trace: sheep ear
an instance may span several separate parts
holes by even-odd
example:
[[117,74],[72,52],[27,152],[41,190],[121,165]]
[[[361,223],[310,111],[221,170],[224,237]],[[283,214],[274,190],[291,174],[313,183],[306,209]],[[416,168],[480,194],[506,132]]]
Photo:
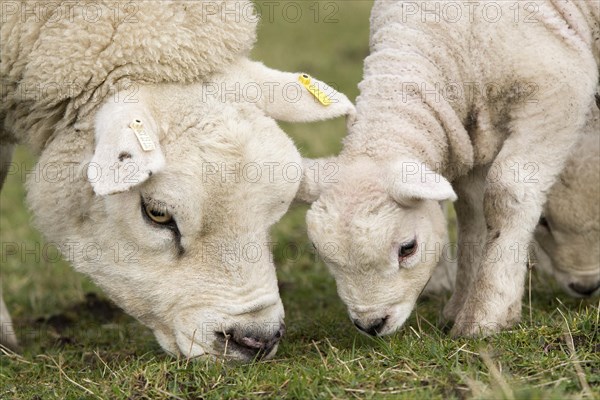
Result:
[[455,201],[457,197],[450,183],[442,176],[433,171],[422,162],[412,161],[402,161],[394,164],[391,168],[391,173],[389,177],[388,191],[394,200],[402,204],[412,200],[428,200],[441,201],[446,200]]
[[[344,95],[326,84],[303,73],[293,73],[280,71],[269,68],[258,62],[251,61],[246,59],[241,62],[241,67],[249,79],[249,84],[257,84],[260,89],[260,98],[256,103],[268,115],[277,120],[292,122],[309,122],[336,118],[342,116],[348,116],[349,124],[354,120],[355,108],[352,102]],[[245,91],[254,95],[254,91]]]
[[310,204],[316,201],[320,196],[325,187],[329,184],[337,182],[337,174],[340,166],[331,159],[324,158],[314,159],[303,158],[302,163],[303,176],[297,193],[295,197],[296,201]]
[[165,165],[165,159],[159,144],[159,127],[149,111],[142,103],[127,103],[109,102],[100,109],[95,119],[95,152],[87,170],[87,176],[96,194],[103,196],[127,191],[145,181],[152,175],[162,170]]

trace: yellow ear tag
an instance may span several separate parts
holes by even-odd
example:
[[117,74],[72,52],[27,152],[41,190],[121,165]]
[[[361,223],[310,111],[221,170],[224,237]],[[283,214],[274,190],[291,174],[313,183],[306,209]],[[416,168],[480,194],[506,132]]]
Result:
[[151,137],[145,132],[143,124],[141,120],[135,119],[129,126],[134,132],[143,150],[147,152],[155,149],[155,145]]
[[304,73],[299,76],[299,81],[323,106],[328,106],[333,103],[331,99],[315,85],[311,83],[311,77],[307,74]]

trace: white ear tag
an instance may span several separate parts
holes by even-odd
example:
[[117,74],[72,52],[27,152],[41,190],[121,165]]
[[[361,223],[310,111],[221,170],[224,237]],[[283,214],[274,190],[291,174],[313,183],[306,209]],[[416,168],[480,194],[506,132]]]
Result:
[[156,147],[152,139],[149,134],[145,132],[143,124],[140,119],[136,119],[130,124],[130,128],[134,131],[139,143],[144,151],[150,151],[155,150]]

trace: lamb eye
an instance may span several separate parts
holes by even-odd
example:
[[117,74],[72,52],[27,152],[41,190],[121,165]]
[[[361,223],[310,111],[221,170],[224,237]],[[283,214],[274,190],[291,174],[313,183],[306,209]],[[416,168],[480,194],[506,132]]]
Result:
[[406,243],[401,244],[399,249],[398,252],[398,257],[399,261],[401,261],[407,258],[415,253],[417,249],[417,242],[416,238]]
[[167,211],[166,207],[162,206],[163,207],[147,204],[143,204],[144,211],[147,216],[154,222],[158,224],[165,225],[171,223],[173,220],[172,214]]

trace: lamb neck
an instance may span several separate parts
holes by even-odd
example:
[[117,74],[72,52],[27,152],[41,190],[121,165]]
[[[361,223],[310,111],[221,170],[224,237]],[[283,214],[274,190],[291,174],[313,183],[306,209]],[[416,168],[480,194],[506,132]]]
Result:
[[468,121],[470,105],[467,99],[452,92],[459,82],[465,82],[469,72],[466,60],[455,55],[465,54],[461,46],[468,34],[468,27],[459,26],[445,27],[443,23],[429,24],[402,18],[402,2],[376,2],[372,12],[371,53],[365,60],[363,81],[359,84],[360,94],[357,100],[357,117],[345,140],[343,153],[352,157],[367,156],[374,159],[393,161],[408,159],[424,162],[431,168],[451,179],[464,173],[473,163],[473,151],[470,139],[464,126]]

